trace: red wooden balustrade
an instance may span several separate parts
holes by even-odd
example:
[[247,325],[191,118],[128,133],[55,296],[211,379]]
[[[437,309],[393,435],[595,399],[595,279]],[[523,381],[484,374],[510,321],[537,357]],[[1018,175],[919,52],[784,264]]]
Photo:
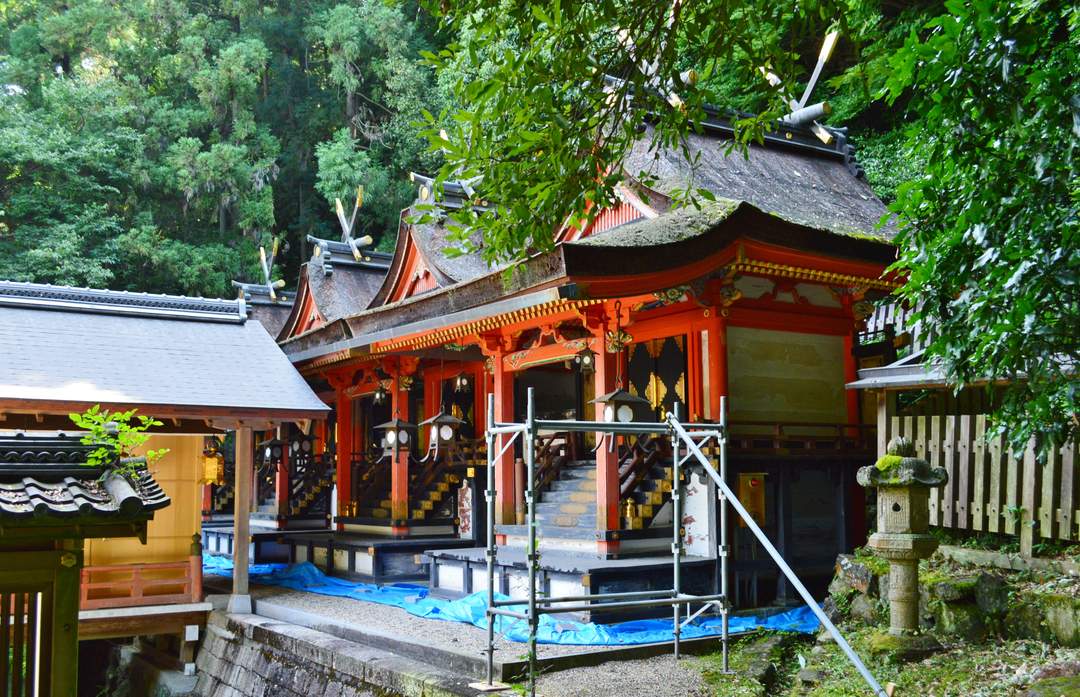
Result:
[[191,556],[188,560],[180,562],[93,566],[83,568],[80,589],[80,609],[84,610],[200,602],[202,598],[202,556]]

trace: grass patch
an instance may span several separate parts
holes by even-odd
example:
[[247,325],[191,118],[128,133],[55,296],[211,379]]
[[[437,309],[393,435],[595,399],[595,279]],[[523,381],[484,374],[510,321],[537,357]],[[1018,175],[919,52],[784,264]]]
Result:
[[[1016,640],[984,645],[956,644],[947,647],[941,652],[921,661],[904,664],[896,664],[871,658],[875,629],[867,628],[847,632],[846,637],[882,686],[890,682],[897,684],[897,697],[933,695],[942,696],[1007,697],[1029,684],[1036,670],[1051,663],[1080,660],[1080,649],[1053,648],[1039,642]],[[790,685],[784,695],[814,697],[864,697],[867,693],[866,685],[835,643],[824,646],[824,651],[813,656],[812,667],[823,670],[827,678],[823,683],[806,690]]]

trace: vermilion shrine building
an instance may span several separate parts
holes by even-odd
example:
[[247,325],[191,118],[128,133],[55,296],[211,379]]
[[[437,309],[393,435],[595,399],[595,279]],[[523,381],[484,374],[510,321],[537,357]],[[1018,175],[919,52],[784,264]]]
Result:
[[[491,268],[478,253],[448,256],[446,222],[414,225],[418,209],[403,210],[394,256],[355,259],[344,244],[316,240],[316,253],[304,267],[294,305],[278,342],[312,387],[335,411],[334,420],[316,431],[316,449],[336,452],[335,546],[307,545],[295,557],[363,576],[371,567],[347,550],[350,534],[360,549],[370,540],[430,536],[445,540],[471,536],[479,506],[469,482],[481,476],[485,395],[493,393],[497,421],[520,418],[526,387],[534,387],[541,417],[593,419],[593,399],[620,386],[643,398],[658,415],[680,402],[690,420],[715,420],[726,395],[732,432],[730,465],[742,500],[753,508],[800,575],[828,579],[836,552],[848,550],[865,536],[864,505],[854,470],[874,457],[873,412],[845,387],[860,366],[881,360],[855,343],[860,322],[895,284],[884,272],[894,257],[890,227],[878,225],[887,211],[865,182],[841,131],[826,145],[802,128],[779,127],[746,154],[727,153],[732,128],[716,115],[689,142],[701,165],[692,172],[680,154],[648,151],[647,135],[626,159],[619,204],[600,212],[586,228],[559,230],[555,247],[508,268]],[[597,450],[565,434],[545,434],[539,455],[541,546],[547,556],[564,553],[593,561],[575,565],[585,583],[617,560],[633,560],[640,567],[670,547],[671,526],[665,443],[653,441]],[[497,460],[497,536],[511,550],[523,544],[522,469],[512,448]],[[761,602],[784,590],[746,530],[732,525],[737,587],[745,600]],[[432,585],[448,593],[469,591],[481,550],[430,551]],[[717,547],[714,492],[681,520],[691,553],[708,569]],[[390,427],[407,433],[408,447],[384,448],[384,423],[396,418],[416,424],[445,412],[463,420],[449,446],[432,455],[432,428]],[[710,189],[718,200],[696,209],[672,209],[671,193],[689,185]],[[422,177],[418,204],[461,207],[466,192],[448,185],[438,200]],[[649,172],[648,187],[634,175]]]

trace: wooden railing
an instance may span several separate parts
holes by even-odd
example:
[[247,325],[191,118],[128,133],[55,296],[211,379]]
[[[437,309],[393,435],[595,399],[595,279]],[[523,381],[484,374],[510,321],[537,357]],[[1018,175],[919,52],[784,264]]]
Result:
[[729,426],[729,447],[733,450],[748,452],[782,452],[831,450],[838,451],[862,451],[873,453],[876,441],[877,425],[865,424],[799,422],[730,421]]
[[561,469],[568,462],[578,459],[577,442],[573,434],[566,432],[552,432],[541,436],[536,444],[535,461],[537,469],[536,475],[536,487],[541,490],[545,489],[549,483],[558,478]]
[[80,609],[84,610],[198,602],[202,599],[202,557],[193,555],[187,561],[178,562],[120,565],[91,566],[83,568],[80,589]]
[[946,470],[949,476],[947,484],[931,490],[930,525],[963,530],[1019,535],[1022,554],[1030,555],[1038,538],[1080,541],[1080,481],[1075,444],[1058,447],[1041,462],[1032,443],[1020,457],[1011,452],[1003,436],[987,439],[989,424],[985,415],[944,415],[890,416],[880,442],[879,450],[895,436],[902,435],[913,441],[918,456]]
[[634,492],[648,475],[653,465],[662,459],[671,457],[671,447],[666,437],[649,437],[638,439],[631,445],[623,450],[620,457],[618,467],[620,482],[620,500],[624,499]]

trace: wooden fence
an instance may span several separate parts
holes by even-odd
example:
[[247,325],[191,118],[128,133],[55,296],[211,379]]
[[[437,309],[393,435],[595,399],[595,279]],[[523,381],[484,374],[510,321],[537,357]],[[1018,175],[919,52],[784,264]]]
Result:
[[884,452],[884,444],[897,435],[903,435],[913,441],[918,456],[948,471],[949,478],[946,485],[931,490],[930,519],[932,526],[1020,536],[1021,554],[1030,556],[1038,538],[1080,541],[1080,479],[1078,475],[1075,444],[1058,448],[1041,463],[1032,445],[1020,456],[1014,456],[1003,437],[987,439],[987,416],[980,414],[888,416],[887,428],[879,431],[879,451]]

